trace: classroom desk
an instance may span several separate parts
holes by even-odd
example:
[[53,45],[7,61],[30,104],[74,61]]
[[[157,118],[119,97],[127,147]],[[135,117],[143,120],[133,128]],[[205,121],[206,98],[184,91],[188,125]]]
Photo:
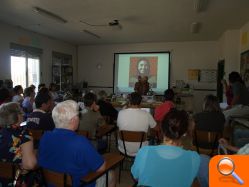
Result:
[[[162,102],[158,102],[154,101],[156,102],[142,102],[140,105],[141,108],[147,108],[154,109],[158,106],[162,104]],[[112,107],[118,108],[122,108],[128,103],[126,102],[112,102],[110,103],[114,106]]]
[[96,137],[99,138],[105,136],[106,136],[115,130],[115,126],[113,125],[104,125],[99,127],[98,126],[97,134],[96,132]]
[[117,127],[113,125],[102,125],[104,126],[100,126],[97,131],[96,136],[98,138],[102,138],[100,137],[106,136],[108,144],[108,150],[110,153],[111,143],[111,133],[117,130]]
[[107,153],[103,155],[103,157],[106,163],[106,169],[102,172],[91,172],[80,180],[84,184],[88,184],[94,181],[103,175],[106,174],[106,186],[108,186],[108,172],[112,169],[114,168],[124,160],[124,156],[117,153]]

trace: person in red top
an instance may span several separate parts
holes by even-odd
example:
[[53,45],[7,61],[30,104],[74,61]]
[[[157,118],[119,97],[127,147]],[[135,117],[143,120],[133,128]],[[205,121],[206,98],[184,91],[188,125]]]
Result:
[[173,104],[174,95],[175,95],[173,90],[171,89],[167,89],[164,93],[164,99],[165,99],[164,103],[159,106],[155,108],[154,118],[157,122],[161,122],[166,114],[173,108],[175,107],[174,102]]
[[229,107],[230,106],[232,102],[233,98],[233,94],[231,85],[230,84],[228,85],[226,81],[227,80],[222,80],[222,84],[225,90],[225,94],[227,99],[227,103]]

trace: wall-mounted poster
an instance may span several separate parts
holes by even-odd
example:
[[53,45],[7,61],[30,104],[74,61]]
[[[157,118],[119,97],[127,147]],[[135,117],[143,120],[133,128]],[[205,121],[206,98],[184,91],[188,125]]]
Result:
[[216,82],[217,80],[217,70],[213,69],[202,69],[200,72],[200,82]]
[[200,70],[198,69],[188,69],[188,80],[196,80],[196,82],[199,78],[199,74]]
[[245,83],[248,88],[249,84],[249,50],[246,51],[242,53],[241,54],[240,72],[243,80],[244,80]]

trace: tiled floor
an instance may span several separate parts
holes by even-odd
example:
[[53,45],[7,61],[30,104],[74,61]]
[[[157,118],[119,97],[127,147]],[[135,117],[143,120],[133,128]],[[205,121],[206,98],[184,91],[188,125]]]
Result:
[[[134,183],[134,181],[133,180],[130,172],[131,162],[127,161],[124,161],[124,166],[123,164],[124,169],[121,172],[121,178],[120,183],[117,183],[117,187],[131,187]],[[119,152],[116,146],[115,139],[112,135],[111,140],[111,145],[110,152]]]
[[121,178],[120,185],[118,182],[117,187],[131,187],[134,183],[131,176],[130,171],[124,170],[123,170],[121,174]]

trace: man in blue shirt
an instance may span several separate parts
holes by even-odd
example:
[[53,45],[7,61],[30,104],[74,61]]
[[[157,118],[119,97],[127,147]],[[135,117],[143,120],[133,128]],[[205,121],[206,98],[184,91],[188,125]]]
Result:
[[[91,144],[85,137],[77,135],[74,131],[78,129],[79,119],[78,114],[79,112],[77,103],[71,100],[68,100],[58,104],[53,110],[52,115],[56,128],[52,131],[47,131],[43,136],[40,141],[38,160],[39,165],[44,168],[54,171],[68,174],[72,176],[73,180],[73,186],[76,187],[80,186],[80,179],[86,175],[91,171],[95,171],[102,172],[105,168],[105,162],[101,156],[97,152]],[[86,186],[89,187],[94,187],[96,183],[92,183]]]

